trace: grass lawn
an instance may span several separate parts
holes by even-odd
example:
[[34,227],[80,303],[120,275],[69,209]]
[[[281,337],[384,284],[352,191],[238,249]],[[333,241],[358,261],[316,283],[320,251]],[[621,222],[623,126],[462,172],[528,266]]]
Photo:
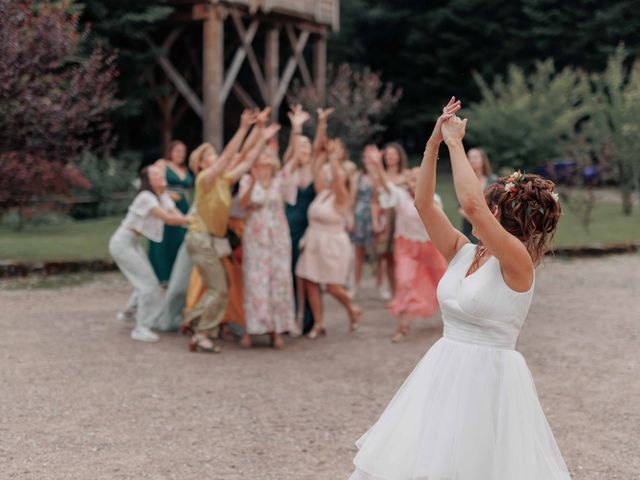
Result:
[[[568,247],[633,242],[640,242],[640,208],[636,205],[631,216],[624,216],[620,203],[609,203],[599,200],[594,207],[593,219],[588,232],[582,227],[579,217],[565,205],[556,236],[556,245],[562,247]],[[452,177],[441,175],[437,189],[443,201],[445,211],[457,228],[462,222],[457,212],[457,202],[454,191]]]
[[123,217],[108,217],[95,220],[80,221],[57,226],[49,225],[37,226],[27,225],[21,232],[0,225],[0,260],[32,261],[51,260],[109,259],[108,242]]
[[[57,226],[27,226],[20,233],[13,229],[0,225],[0,260],[31,261],[85,259],[108,259],[108,240],[117,227],[122,217],[109,217],[96,220],[83,221]],[[636,206],[632,216],[623,216],[620,204],[601,202],[595,206],[594,220],[588,233],[583,229],[577,216],[565,207],[556,238],[557,246],[577,246],[618,243],[633,241],[640,241],[640,208]],[[439,179],[438,192],[442,198],[446,212],[455,226],[460,226],[460,219],[457,213],[456,200],[451,177],[442,175]]]

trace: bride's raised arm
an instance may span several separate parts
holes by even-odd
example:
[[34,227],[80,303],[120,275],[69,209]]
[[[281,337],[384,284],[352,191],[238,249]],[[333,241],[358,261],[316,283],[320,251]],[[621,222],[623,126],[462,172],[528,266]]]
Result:
[[441,129],[442,123],[455,115],[460,108],[460,103],[453,96],[443,110],[443,114],[439,117],[432,133],[426,145],[419,173],[415,197],[415,206],[422,220],[433,243],[448,262],[453,258],[458,251],[468,240],[461,232],[454,228],[444,212],[435,202],[434,197],[436,190],[436,170],[438,149],[443,140]]
[[534,265],[530,254],[522,241],[506,230],[496,218],[500,214],[498,206],[494,207],[494,211],[490,210],[482,190],[476,179],[475,175],[466,155],[462,142],[465,132],[467,121],[454,116],[446,121],[441,130],[450,153],[455,191],[459,202],[466,216],[472,224],[477,236],[485,247],[499,260],[504,279],[508,286],[514,290],[522,292],[526,291],[530,288],[533,278]]

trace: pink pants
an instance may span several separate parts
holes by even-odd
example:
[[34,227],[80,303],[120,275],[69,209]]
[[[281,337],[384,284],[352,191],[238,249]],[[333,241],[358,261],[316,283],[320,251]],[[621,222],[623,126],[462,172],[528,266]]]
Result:
[[447,267],[446,261],[431,242],[416,242],[400,237],[396,237],[394,247],[395,273],[396,284],[394,298],[390,306],[390,312],[395,316],[403,316],[407,318],[425,318],[434,314],[438,308],[438,303],[436,293],[437,286]]

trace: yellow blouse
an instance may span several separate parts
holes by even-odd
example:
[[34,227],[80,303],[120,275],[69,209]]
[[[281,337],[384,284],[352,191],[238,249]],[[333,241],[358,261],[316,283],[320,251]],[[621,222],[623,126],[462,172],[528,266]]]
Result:
[[232,200],[231,189],[232,178],[229,173],[224,173],[216,178],[207,186],[203,185],[204,172],[200,172],[196,178],[195,187],[195,210],[191,218],[188,231],[201,233],[206,232],[217,237],[221,237],[226,234]]

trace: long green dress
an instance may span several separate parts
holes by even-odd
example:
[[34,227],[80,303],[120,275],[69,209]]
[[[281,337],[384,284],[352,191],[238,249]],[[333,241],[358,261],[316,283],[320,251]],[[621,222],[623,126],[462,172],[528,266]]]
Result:
[[[186,233],[186,229],[180,226],[173,226],[165,225],[163,239],[161,243],[149,241],[149,258],[160,283],[164,284],[168,282],[179,249]],[[166,167],[166,175],[167,189],[170,191],[180,193],[180,199],[175,202],[178,209],[185,215],[188,211],[190,206],[188,198],[194,183],[192,174],[188,170],[185,176],[182,180],[171,168]]]
[[[313,182],[305,188],[298,188],[297,201],[296,205],[286,205],[286,215],[289,225],[292,243],[292,274],[295,280],[295,267],[301,252],[299,246],[300,241],[308,226],[307,211],[316,194]],[[305,309],[303,323],[303,333],[308,333],[314,325],[314,318],[308,301],[305,301]],[[297,307],[296,283],[294,280],[294,297],[296,304],[296,313]]]

